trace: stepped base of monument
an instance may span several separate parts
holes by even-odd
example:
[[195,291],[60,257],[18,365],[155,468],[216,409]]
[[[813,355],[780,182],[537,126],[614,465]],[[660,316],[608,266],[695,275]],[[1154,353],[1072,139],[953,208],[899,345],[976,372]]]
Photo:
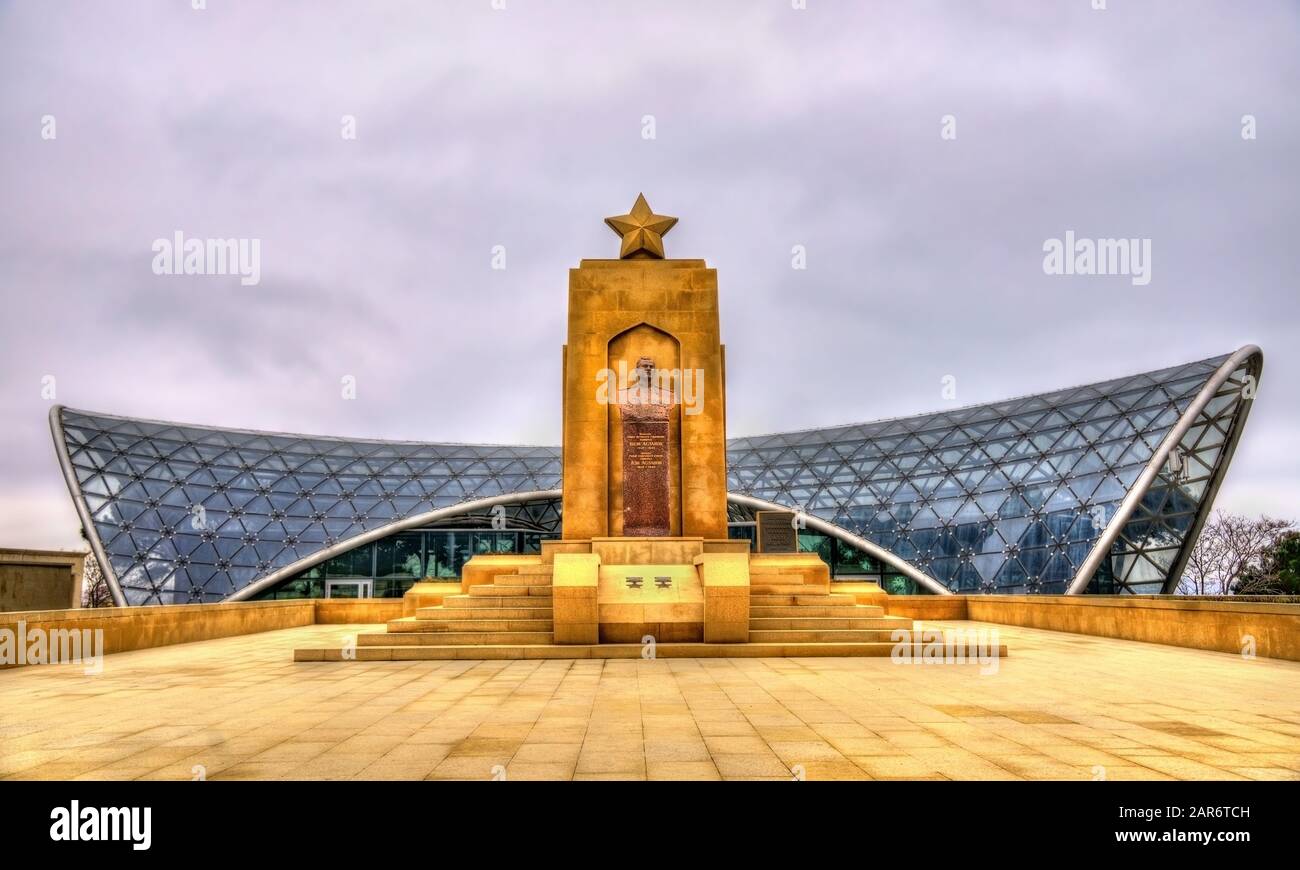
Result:
[[[489,644],[485,645],[464,645],[358,646],[354,648],[306,648],[294,650],[294,662],[465,660],[616,659],[651,658],[642,644],[557,645],[553,644]],[[820,642],[810,643],[790,642],[752,643],[657,643],[652,658],[731,658],[890,657],[899,646],[891,642]],[[982,657],[1007,657],[1007,649],[1004,643],[982,650]],[[977,663],[978,659],[973,653],[967,656],[970,663]]]
[[402,618],[389,621],[382,631],[361,632],[347,647],[295,650],[295,661],[363,661],[793,657],[902,657],[919,660],[958,654],[966,661],[1005,656],[1005,647],[982,643],[972,649],[935,648],[935,632],[915,632],[912,619],[888,615],[879,603],[858,604],[857,595],[833,590],[826,564],[814,554],[749,554],[748,542],[706,541],[701,538],[604,538],[587,541],[546,541],[541,555],[478,556],[466,564],[460,592],[442,596],[438,605],[428,606],[417,596]]

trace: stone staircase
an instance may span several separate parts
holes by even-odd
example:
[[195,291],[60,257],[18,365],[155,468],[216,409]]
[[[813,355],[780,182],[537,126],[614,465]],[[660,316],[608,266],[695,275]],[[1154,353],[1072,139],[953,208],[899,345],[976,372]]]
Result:
[[466,593],[447,596],[440,606],[418,608],[414,617],[405,617],[387,622],[387,633],[361,634],[357,640],[358,646],[374,646],[545,645],[553,643],[551,566],[538,566],[525,572],[495,575],[492,583],[475,585]]
[[[417,607],[414,616],[388,621],[385,631],[358,634],[354,650],[334,648],[295,650],[295,661],[377,661],[517,659],[641,658],[645,651],[639,643],[555,644],[552,566],[536,564],[493,575],[491,581],[471,586],[468,592],[448,595],[439,606]],[[654,649],[657,657],[890,656],[895,646],[891,632],[913,629],[912,619],[885,615],[882,605],[859,605],[854,594],[834,592],[831,582],[807,582],[803,575],[783,572],[772,566],[759,565],[750,578],[748,643],[659,642]]]
[[855,595],[831,592],[829,586],[804,583],[801,576],[757,575],[750,587],[750,643],[816,644],[875,643],[891,643],[891,633],[898,629],[910,630],[914,624],[909,618],[885,616],[882,606],[857,604]]

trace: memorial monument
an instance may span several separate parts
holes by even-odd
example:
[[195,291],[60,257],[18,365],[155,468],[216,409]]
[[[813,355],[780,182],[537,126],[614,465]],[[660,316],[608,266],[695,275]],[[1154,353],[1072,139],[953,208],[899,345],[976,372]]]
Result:
[[[565,540],[644,535],[652,532],[624,528],[624,522],[661,509],[658,486],[638,492],[632,503],[624,504],[625,485],[637,487],[649,482],[644,467],[636,467],[629,479],[625,465],[631,444],[640,464],[658,458],[648,452],[662,442],[667,463],[667,528],[661,535],[726,539],[725,362],[720,336],[716,272],[699,259],[664,260],[663,237],[678,219],[654,214],[640,195],[629,214],[605,220],[621,237],[621,257],[616,260],[585,259],[569,276],[567,341],[562,351],[564,410],[562,532]],[[598,389],[614,373],[632,371],[647,378],[647,395],[638,395],[639,402],[614,402],[612,389]],[[638,437],[662,427],[649,419],[651,413],[667,422],[667,441]],[[624,440],[628,407],[636,408],[631,429],[635,442]],[[681,382],[688,379],[697,387],[688,407]],[[670,380],[676,400],[665,401],[662,392]]]
[[[563,403],[562,535],[543,542],[538,555],[478,555],[464,565],[459,595],[436,595],[419,583],[406,595],[406,616],[388,623],[386,632],[358,635],[354,656],[367,659],[579,657],[632,657],[654,648],[658,655],[889,655],[892,630],[912,628],[909,619],[886,616],[877,603],[859,604],[854,594],[831,593],[829,568],[816,554],[797,552],[797,534],[766,536],[775,552],[751,552],[750,540],[728,538],[726,446],[726,360],[720,332],[717,272],[700,259],[666,259],[663,238],[678,219],[656,214],[640,195],[628,214],[605,219],[620,238],[619,259],[585,259],[569,273],[567,335],[560,357]],[[298,650],[300,660],[338,659],[347,651]]]

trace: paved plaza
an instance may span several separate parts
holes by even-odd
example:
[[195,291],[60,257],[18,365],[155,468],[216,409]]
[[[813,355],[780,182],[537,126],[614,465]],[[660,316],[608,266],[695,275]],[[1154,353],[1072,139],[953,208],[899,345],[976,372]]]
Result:
[[16,779],[611,779],[1112,779],[1300,779],[1300,663],[1003,626],[949,622],[950,627],[997,629],[1012,652],[992,675],[970,665],[906,665],[870,658],[493,661],[293,663],[294,647],[335,644],[369,626],[322,625],[111,655],[98,676],[74,666],[34,666],[0,672],[0,777]]

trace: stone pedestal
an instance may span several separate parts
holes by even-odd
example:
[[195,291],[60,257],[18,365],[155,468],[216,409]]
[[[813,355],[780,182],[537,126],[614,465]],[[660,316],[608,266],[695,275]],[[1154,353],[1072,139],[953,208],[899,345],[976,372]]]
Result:
[[710,643],[743,643],[748,640],[750,625],[750,587],[749,558],[748,554],[712,553],[698,556],[694,563],[699,574],[704,594],[704,641]]
[[653,537],[623,536],[577,541],[545,541],[543,557],[553,566],[553,621],[556,644],[639,643],[651,636],[658,643],[706,642],[721,643],[745,643],[749,632],[749,560],[747,542],[685,537]]
[[562,553],[554,556],[552,616],[555,644],[599,644],[597,599],[600,557],[592,554]]
[[[641,359],[651,359],[656,368],[690,379],[665,413],[667,433],[655,433],[659,443],[666,443],[668,535],[726,538],[725,362],[720,337],[716,272],[700,260],[625,259],[621,260],[585,260],[569,274],[568,340],[563,351],[564,432],[563,437],[563,538],[574,540],[626,535],[625,516],[638,516],[637,507],[625,505],[625,424],[617,393],[600,390],[602,375],[635,372]],[[659,531],[661,527],[639,526],[634,532]]]

